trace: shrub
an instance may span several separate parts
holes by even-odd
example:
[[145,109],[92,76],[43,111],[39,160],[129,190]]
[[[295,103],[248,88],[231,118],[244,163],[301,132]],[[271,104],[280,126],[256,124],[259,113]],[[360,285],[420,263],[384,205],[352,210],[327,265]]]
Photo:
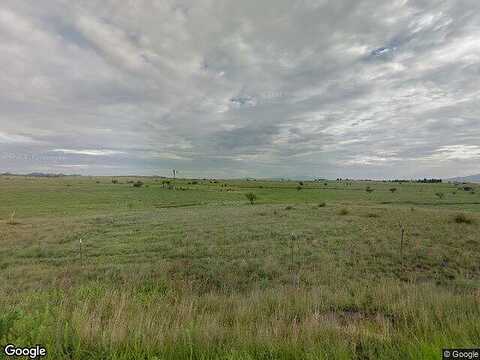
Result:
[[118,184],[118,180],[116,179],[112,179],[112,184]]
[[251,204],[252,206],[257,199],[257,197],[254,193],[250,192],[251,193],[246,193],[245,196]]
[[302,188],[302,186],[301,185],[297,185],[296,189],[298,190],[296,191],[300,191]]
[[370,193],[374,191],[374,189],[373,189],[369,186],[367,186],[366,191],[368,193]]
[[289,206],[291,205],[287,206],[286,205],[285,210],[292,210],[293,208],[293,206]]
[[367,216],[369,218],[376,218],[380,217],[380,215],[375,213],[368,213]]
[[319,202],[318,207],[325,207],[326,205],[326,203],[324,202],[320,203]]
[[397,189],[395,188],[390,188],[389,191],[393,193],[397,191]]
[[137,181],[133,183],[134,188],[135,187],[139,187],[138,188],[143,186],[145,184],[141,181]]
[[470,224],[472,223],[472,219],[468,217],[464,214],[462,213],[460,213],[454,216],[454,221],[459,224],[463,223],[466,224]]
[[349,210],[345,208],[343,208],[339,211],[339,215],[343,215],[342,216],[349,214]]
[[434,194],[440,199],[443,199],[444,195],[442,192],[438,192]]

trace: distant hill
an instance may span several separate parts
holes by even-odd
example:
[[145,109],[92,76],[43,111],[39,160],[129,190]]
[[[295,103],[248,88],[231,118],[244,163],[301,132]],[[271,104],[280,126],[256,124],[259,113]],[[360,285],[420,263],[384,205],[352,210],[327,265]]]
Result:
[[1,173],[0,176],[17,176],[36,177],[55,177],[74,176],[82,176],[80,175],[73,174],[71,175],[67,175],[60,173],[58,174],[50,173],[34,172],[26,174],[20,174],[5,172],[6,173]]
[[458,177],[447,179],[447,181],[465,182],[469,182],[480,183],[480,174],[475,174],[477,175],[473,175],[462,177]]

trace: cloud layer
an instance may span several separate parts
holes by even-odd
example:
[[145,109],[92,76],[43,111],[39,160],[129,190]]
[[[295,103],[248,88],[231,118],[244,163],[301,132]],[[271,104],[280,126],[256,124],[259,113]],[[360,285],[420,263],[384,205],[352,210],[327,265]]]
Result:
[[429,176],[448,177],[480,172],[480,82],[480,3],[475,0],[453,1],[373,1],[276,0],[235,2],[219,0],[83,1],[49,0],[41,1],[4,0],[0,5],[0,98],[0,171],[22,172],[41,171],[94,174],[170,174],[170,168],[180,169],[180,175],[196,177],[309,177],[404,178]]

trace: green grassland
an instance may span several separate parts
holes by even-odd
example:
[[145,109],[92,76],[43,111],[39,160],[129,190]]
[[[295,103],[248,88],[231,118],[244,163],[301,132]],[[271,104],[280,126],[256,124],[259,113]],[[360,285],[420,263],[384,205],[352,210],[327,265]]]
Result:
[[[0,344],[44,345],[52,359],[439,359],[442,347],[474,347],[480,345],[480,186],[469,192],[454,184],[438,184],[328,181],[306,182],[298,189],[298,181],[170,180],[170,189],[161,178],[119,178],[87,177],[33,178],[0,175]],[[258,198],[252,206],[244,195],[252,191]],[[142,187],[134,187],[132,181],[142,180]],[[403,247],[401,243],[401,227],[405,229]]]

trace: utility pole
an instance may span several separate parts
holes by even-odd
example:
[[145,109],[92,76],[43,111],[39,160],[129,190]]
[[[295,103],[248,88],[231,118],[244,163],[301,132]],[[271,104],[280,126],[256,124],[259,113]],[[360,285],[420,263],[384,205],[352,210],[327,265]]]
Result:
[[176,186],[175,182],[176,176],[178,172],[176,169],[172,169],[173,175],[173,187],[174,191],[176,188]]

